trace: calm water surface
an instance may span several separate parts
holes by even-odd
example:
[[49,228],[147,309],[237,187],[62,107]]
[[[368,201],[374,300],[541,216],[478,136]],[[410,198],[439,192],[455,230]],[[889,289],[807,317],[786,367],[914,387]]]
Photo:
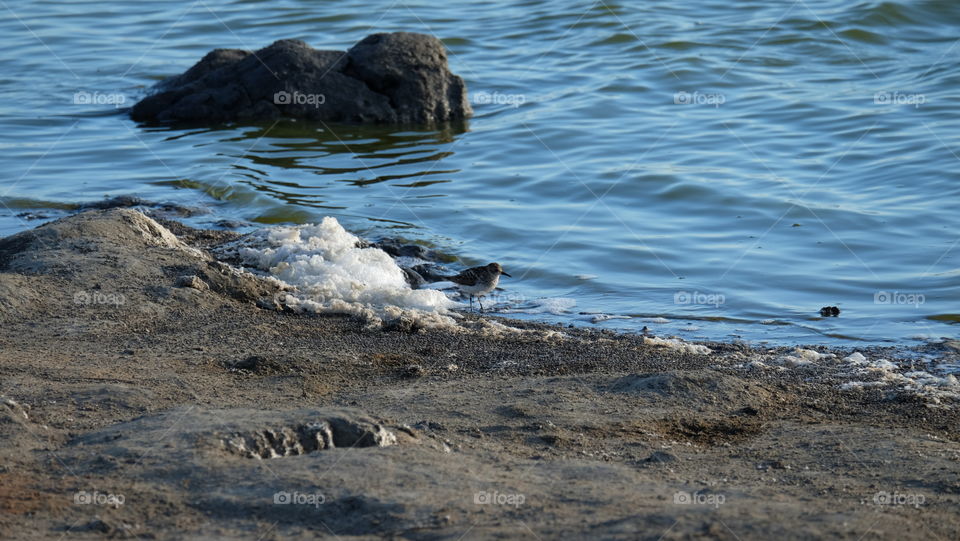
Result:
[[[206,227],[226,218],[259,224],[303,223],[331,215],[366,237],[396,236],[432,245],[469,265],[499,260],[511,274],[507,308],[535,313],[531,317],[630,330],[648,326],[661,334],[782,343],[909,343],[922,337],[957,336],[960,271],[957,203],[960,199],[960,3],[949,1],[850,2],[805,0],[800,2],[544,1],[518,2],[370,2],[244,1],[232,2],[2,2],[0,41],[6,51],[0,72],[3,174],[0,184],[0,233],[6,234],[41,223],[22,214],[61,217],[76,203],[127,193],[206,209],[191,221]],[[466,78],[477,115],[467,125],[440,132],[294,123],[178,129],[138,126],[123,112],[161,78],[183,71],[214,47],[259,48],[281,38],[300,38],[320,48],[345,49],[374,30],[434,33],[448,45],[452,69]],[[585,311],[632,317],[593,324]],[[840,318],[819,319],[818,309],[827,304],[841,307]],[[94,103],[75,103],[77,92],[86,92]]]

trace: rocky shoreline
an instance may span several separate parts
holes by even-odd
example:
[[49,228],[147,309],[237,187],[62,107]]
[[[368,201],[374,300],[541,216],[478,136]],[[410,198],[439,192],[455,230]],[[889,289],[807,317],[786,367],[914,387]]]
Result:
[[0,507],[0,538],[245,538],[458,539],[517,538],[692,539],[844,538],[857,539],[951,539],[960,529],[960,432],[956,380],[933,372],[929,357],[956,363],[958,345],[949,341],[917,352],[919,366],[889,361],[885,350],[835,351],[820,347],[758,349],[731,343],[692,344],[655,338],[463,315],[457,328],[374,327],[356,316],[292,312],[272,303],[281,285],[217,260],[210,251],[237,235],[152,220],[133,209],[88,211],[0,240]]

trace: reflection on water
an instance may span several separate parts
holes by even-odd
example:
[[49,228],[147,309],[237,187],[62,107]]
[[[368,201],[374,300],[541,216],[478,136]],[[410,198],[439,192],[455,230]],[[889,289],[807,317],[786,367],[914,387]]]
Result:
[[[181,133],[180,128],[151,128],[152,134],[171,133],[164,141],[202,137],[204,142],[195,144],[193,148],[216,148],[225,143],[238,143],[239,153],[225,153],[224,159],[230,161],[228,169],[213,180],[181,179],[160,181],[155,184],[201,191],[215,200],[236,205],[266,206],[259,214],[244,216],[250,221],[262,223],[303,223],[316,220],[332,211],[342,211],[362,206],[363,191],[353,197],[344,197],[342,186],[364,187],[386,182],[392,188],[425,188],[437,184],[452,182],[459,169],[443,167],[443,161],[454,154],[449,149],[468,128],[468,123],[447,126],[441,130],[419,131],[399,131],[394,127],[359,126],[284,120],[259,126],[227,127]],[[444,193],[418,192],[417,197],[444,197]],[[384,216],[368,215],[371,220],[382,220]],[[208,141],[213,134],[218,140]]]

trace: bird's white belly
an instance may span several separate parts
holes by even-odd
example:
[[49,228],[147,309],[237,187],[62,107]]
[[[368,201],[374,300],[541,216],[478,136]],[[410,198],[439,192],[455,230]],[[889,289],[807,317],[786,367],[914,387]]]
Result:
[[499,276],[489,283],[478,283],[472,286],[460,285],[458,287],[463,294],[475,296],[482,296],[488,294],[496,288],[499,280]]

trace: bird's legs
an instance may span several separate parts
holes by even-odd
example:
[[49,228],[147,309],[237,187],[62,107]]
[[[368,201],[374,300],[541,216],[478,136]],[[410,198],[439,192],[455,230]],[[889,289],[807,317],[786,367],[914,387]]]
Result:
[[480,312],[483,313],[484,311],[484,309],[482,305],[482,296],[479,296],[478,299],[478,303],[480,306]]

